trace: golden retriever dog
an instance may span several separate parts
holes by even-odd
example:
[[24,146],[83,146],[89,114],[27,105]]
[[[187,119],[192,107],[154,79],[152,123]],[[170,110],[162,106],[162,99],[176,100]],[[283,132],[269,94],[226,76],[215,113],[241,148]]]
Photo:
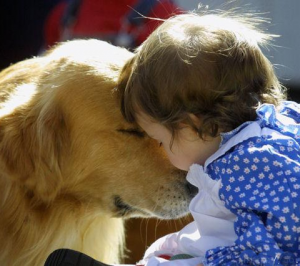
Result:
[[50,253],[59,248],[75,249],[105,263],[118,263],[122,257],[124,245],[124,218],[141,216],[146,217],[154,216],[166,219],[176,218],[186,214],[192,191],[185,179],[185,173],[174,169],[157,143],[149,138],[134,125],[128,123],[123,119],[120,109],[120,98],[117,85],[122,70],[122,76],[125,80],[130,70],[130,61],[134,54],[125,49],[116,47],[98,40],[76,40],[61,44],[42,56],[26,60],[11,66],[0,73],[0,266],[42,266]]

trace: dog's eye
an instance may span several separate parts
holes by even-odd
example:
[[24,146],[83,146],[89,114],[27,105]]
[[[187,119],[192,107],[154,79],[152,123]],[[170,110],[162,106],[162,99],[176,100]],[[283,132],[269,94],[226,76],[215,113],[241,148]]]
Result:
[[140,138],[144,138],[145,137],[145,133],[141,131],[138,129],[119,129],[118,132],[122,132],[121,133],[133,135]]

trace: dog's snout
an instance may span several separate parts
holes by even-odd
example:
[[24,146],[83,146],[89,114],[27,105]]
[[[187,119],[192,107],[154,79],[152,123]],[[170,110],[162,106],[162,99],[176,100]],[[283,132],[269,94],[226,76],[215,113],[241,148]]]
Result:
[[197,187],[193,185],[188,182],[186,184],[186,189],[188,193],[191,197],[193,197],[198,193],[198,189]]

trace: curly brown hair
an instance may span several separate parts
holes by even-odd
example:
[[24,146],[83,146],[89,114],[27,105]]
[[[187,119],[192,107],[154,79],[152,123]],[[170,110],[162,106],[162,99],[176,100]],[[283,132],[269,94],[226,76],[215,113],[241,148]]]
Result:
[[[122,113],[128,122],[135,122],[137,111],[141,110],[156,121],[166,126],[174,135],[181,122],[189,125],[198,132],[200,137],[209,136],[215,137],[221,132],[230,131],[244,122],[256,120],[256,108],[263,103],[270,103],[278,106],[280,102],[286,98],[285,90],[276,77],[272,64],[264,55],[260,47],[268,43],[272,36],[264,33],[258,29],[257,19],[238,16],[230,13],[201,15],[193,13],[178,15],[167,20],[153,32],[143,44],[138,48],[134,57],[125,67],[120,79],[119,86],[122,103]],[[201,126],[197,127],[190,118],[189,114],[194,114],[201,118]]]

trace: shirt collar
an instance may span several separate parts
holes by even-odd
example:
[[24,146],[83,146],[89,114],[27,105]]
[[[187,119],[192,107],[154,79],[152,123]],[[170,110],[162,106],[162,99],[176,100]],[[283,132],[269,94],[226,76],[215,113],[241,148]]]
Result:
[[[206,171],[208,165],[215,160],[223,155],[229,150],[233,147],[242,142],[252,137],[256,137],[261,135],[261,127],[259,121],[254,121],[256,122],[247,122],[243,124],[239,127],[234,130],[227,133],[223,133],[222,136],[223,138],[220,147],[217,151],[207,159],[204,165],[204,170]],[[224,141],[224,136],[225,134],[226,141]]]
[[253,121],[249,121],[244,123],[243,124],[231,131],[223,133],[220,134],[221,138],[220,148],[222,146],[235,135],[237,134],[246,127],[250,124],[254,122]]

